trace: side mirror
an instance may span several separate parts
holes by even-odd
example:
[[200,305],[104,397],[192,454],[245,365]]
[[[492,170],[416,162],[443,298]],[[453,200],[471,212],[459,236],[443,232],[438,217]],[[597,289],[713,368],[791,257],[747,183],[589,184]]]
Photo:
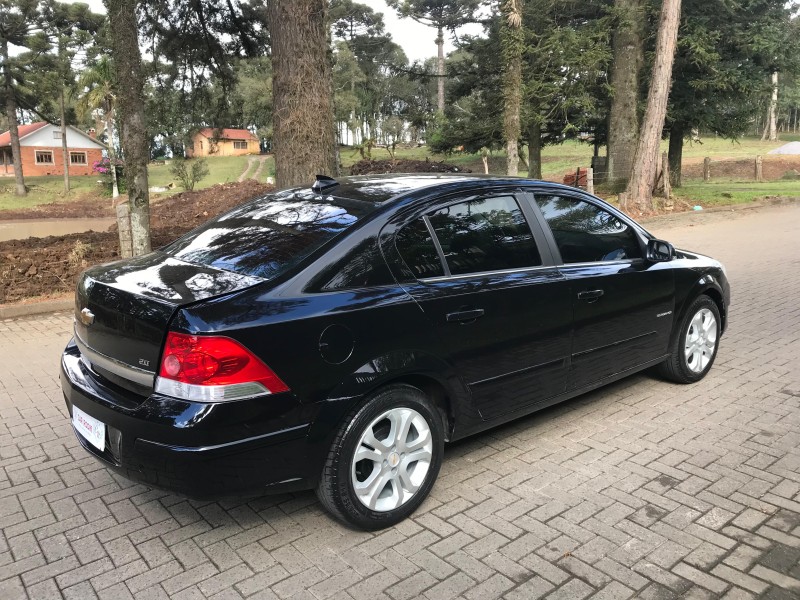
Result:
[[674,247],[669,243],[665,241],[656,239],[649,239],[647,246],[647,259],[652,262],[667,262],[673,260],[675,253]]

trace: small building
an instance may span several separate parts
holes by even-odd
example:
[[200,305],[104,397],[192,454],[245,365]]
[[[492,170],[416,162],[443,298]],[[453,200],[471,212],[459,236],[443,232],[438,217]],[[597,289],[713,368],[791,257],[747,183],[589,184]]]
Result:
[[[64,175],[64,162],[62,158],[62,134],[61,127],[45,122],[39,122],[18,126],[20,142],[22,168],[24,176]],[[90,135],[70,125],[67,129],[67,144],[69,155],[69,173],[76,176],[83,175],[93,175],[93,164],[102,159],[106,146]],[[0,153],[2,157],[0,164],[0,176],[14,176],[10,130],[0,134]]]
[[211,156],[235,156],[260,153],[260,141],[253,133],[245,129],[229,129],[201,128],[193,137],[191,142],[187,144],[186,153],[187,158]]

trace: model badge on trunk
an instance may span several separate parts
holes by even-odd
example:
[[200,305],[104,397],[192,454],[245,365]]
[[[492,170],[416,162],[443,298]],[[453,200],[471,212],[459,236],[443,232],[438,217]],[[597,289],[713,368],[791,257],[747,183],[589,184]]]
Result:
[[95,315],[87,308],[85,308],[80,311],[79,315],[79,319],[83,324],[87,326],[91,325],[94,321]]

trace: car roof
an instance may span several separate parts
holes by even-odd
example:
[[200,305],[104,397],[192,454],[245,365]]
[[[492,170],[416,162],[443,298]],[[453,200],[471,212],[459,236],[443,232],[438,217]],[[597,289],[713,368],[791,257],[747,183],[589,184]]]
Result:
[[[337,198],[367,202],[375,204],[382,204],[390,200],[424,188],[435,188],[449,184],[464,183],[493,182],[499,183],[504,182],[531,183],[531,179],[515,178],[470,174],[449,173],[445,174],[431,173],[413,174],[388,174],[341,177],[335,179],[337,184],[321,190],[320,194]],[[302,196],[311,189],[307,187],[294,190]]]

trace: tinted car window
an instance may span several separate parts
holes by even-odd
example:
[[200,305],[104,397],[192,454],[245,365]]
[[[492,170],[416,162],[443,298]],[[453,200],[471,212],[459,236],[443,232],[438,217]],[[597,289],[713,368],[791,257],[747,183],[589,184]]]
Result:
[[551,229],[564,263],[573,263],[607,261],[641,258],[641,250],[635,231],[611,213],[593,204],[572,198],[557,196],[537,196],[536,201]]
[[165,248],[165,252],[181,260],[263,278],[272,278],[293,266],[335,236],[350,227],[366,214],[374,209],[374,205],[312,195],[302,196],[296,193],[276,193],[246,203],[192,231]]
[[452,275],[537,266],[543,264],[529,226],[514,198],[510,196],[503,196],[470,201],[452,205],[431,214],[429,218],[443,251]]
[[442,263],[424,220],[420,218],[403,228],[396,236],[396,248],[414,275],[418,279],[441,276],[445,275]]
[[326,290],[332,290],[374,287],[393,284],[394,280],[381,254],[376,237],[369,237],[362,241],[340,261],[332,265],[321,274],[321,280],[327,282],[321,287]]

